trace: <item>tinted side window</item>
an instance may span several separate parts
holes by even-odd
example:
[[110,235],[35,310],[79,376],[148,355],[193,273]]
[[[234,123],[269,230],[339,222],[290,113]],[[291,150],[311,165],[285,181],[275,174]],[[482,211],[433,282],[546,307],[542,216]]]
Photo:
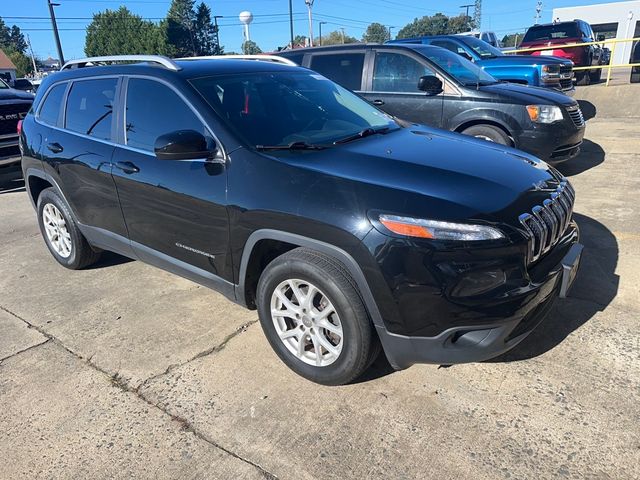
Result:
[[67,86],[66,82],[55,86],[49,91],[44,100],[38,116],[39,120],[53,126],[57,125],[58,120],[63,98]]
[[466,50],[461,46],[451,41],[445,40],[436,40],[431,43],[431,45],[439,47],[444,48],[452,52],[462,56],[465,58],[470,59],[472,58]]
[[302,65],[303,60],[304,56],[304,53],[298,53],[294,54],[288,55],[284,58],[286,58],[290,60],[298,65]]
[[74,82],[68,96],[65,124],[66,129],[105,140],[111,140],[111,129],[113,117],[113,108],[117,84],[117,79],[113,78],[104,78],[106,79],[86,80]]
[[326,55],[314,55],[311,60],[310,68],[320,73],[346,88],[352,90],[361,90],[362,75],[365,55],[363,51],[362,53],[345,53]]
[[128,81],[126,108],[126,142],[128,146],[152,152],[156,140],[159,136],[179,130],[194,130],[208,137],[208,133],[202,123],[195,114],[172,89],[156,81],[144,79],[133,78]]
[[373,76],[373,91],[384,92],[419,93],[417,86],[419,78],[426,75],[435,75],[434,71],[407,55],[388,52],[381,52],[376,54],[375,66]]

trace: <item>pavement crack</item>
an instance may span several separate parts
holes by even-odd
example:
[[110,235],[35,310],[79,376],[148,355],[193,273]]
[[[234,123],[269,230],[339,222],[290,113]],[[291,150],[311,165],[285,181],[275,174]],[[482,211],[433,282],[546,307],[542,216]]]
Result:
[[250,327],[258,322],[260,320],[253,320],[242,325],[233,332],[223,339],[221,343],[199,353],[183,362],[170,365],[162,372],[145,379],[137,388],[137,390],[141,390],[150,383],[155,380],[170,373],[176,369],[196,360],[221,351],[223,350],[230,341],[245,331]]
[[21,354],[31,350],[35,348],[45,344],[51,341],[51,339],[47,338],[43,341],[25,348],[5,357],[1,358],[0,359],[0,364],[1,364],[5,361],[10,359]]

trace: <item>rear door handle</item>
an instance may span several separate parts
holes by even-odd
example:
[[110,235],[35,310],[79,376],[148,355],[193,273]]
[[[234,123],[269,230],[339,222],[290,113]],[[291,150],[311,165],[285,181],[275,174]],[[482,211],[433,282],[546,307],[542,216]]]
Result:
[[384,101],[380,99],[373,100],[373,105],[380,106],[384,105],[385,103]]
[[115,167],[121,170],[125,173],[127,174],[138,173],[140,170],[136,165],[131,162],[127,161],[123,162],[116,162]]
[[55,142],[53,143],[51,143],[47,144],[47,149],[51,151],[53,153],[60,153],[64,150],[62,146],[59,143]]

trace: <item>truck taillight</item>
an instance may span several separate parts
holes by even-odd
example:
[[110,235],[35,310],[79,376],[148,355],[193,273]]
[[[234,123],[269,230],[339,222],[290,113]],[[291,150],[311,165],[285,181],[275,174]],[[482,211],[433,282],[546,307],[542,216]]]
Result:
[[17,124],[17,131],[18,135],[21,135],[22,127],[23,120],[19,120]]

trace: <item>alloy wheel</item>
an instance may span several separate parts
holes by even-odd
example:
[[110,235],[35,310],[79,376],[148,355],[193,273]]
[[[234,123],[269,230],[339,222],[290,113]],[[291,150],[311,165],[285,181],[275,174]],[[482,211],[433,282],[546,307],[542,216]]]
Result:
[[53,203],[47,203],[44,207],[42,213],[44,226],[48,242],[56,253],[63,258],[67,258],[71,255],[72,249],[72,240],[65,220],[59,209]]
[[342,325],[338,313],[329,298],[314,285],[307,281],[295,279],[290,279],[280,283],[273,292],[271,300],[271,317],[277,334],[290,353],[307,364],[319,367],[324,367],[332,364],[338,359],[342,351],[344,336]]

